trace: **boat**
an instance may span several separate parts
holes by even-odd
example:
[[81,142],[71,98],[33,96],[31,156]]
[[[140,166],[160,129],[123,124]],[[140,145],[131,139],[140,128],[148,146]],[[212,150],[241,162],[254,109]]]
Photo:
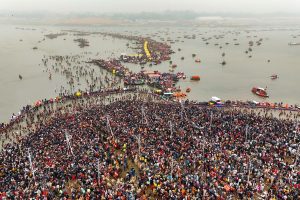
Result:
[[185,76],[183,72],[178,72],[176,75],[177,78],[180,79],[184,77]]
[[19,79],[22,80],[24,78],[20,75],[19,74]]
[[272,80],[274,80],[278,78],[279,78],[277,74],[274,74],[270,76]]
[[173,97],[180,98],[185,98],[187,95],[185,93],[179,92],[175,92],[174,94],[173,92]]
[[200,59],[196,59],[195,61],[196,63],[200,63],[202,61]]
[[191,90],[191,88],[187,88],[186,91],[188,94]]
[[266,89],[259,87],[253,87],[252,89],[252,93],[253,93],[261,97],[269,97],[266,91]]
[[153,91],[155,92],[153,93],[158,94],[162,94],[162,90],[157,89]]
[[296,43],[292,42],[294,43],[292,43],[287,44],[291,46],[296,45],[300,45],[300,43]]
[[178,65],[174,64],[173,63],[172,68],[176,68],[177,66]]
[[195,75],[191,77],[191,80],[199,81],[200,80],[200,76]]
[[226,61],[221,62],[223,63],[219,63],[222,65],[226,65]]

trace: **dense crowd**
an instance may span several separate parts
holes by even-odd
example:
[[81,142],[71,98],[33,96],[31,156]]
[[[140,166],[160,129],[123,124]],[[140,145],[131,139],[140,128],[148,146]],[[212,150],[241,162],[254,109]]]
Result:
[[[163,61],[170,60],[170,54],[175,53],[173,52],[175,51],[171,50],[171,46],[165,43],[159,42],[154,40],[150,38],[138,36],[130,35],[126,35],[115,33],[100,33],[105,36],[110,36],[114,38],[123,39],[134,42],[138,46],[134,49],[137,49],[137,56],[125,56],[121,55],[120,59],[125,62],[133,63],[138,64],[146,64],[147,62],[151,62],[154,64],[159,64]],[[147,43],[147,48],[143,48],[145,43]],[[147,56],[148,52],[150,55]]]
[[298,159],[300,139],[298,129],[298,124],[291,120],[281,120],[274,118],[266,118],[250,113],[244,113],[239,110],[204,107],[187,101],[183,103],[148,101],[138,101],[134,95],[108,104],[102,104],[96,103],[69,113],[62,113],[40,125],[36,131],[16,143],[6,145],[0,155],[1,166],[0,177],[0,197],[4,199],[28,198],[95,199],[147,199],[151,198],[168,199],[226,199],[230,198],[299,199],[300,195],[300,160]]
[[162,90],[162,92],[174,92],[179,90],[179,88],[175,86],[179,79],[185,78],[185,76],[183,72],[178,72],[177,74],[171,73],[162,73],[158,71],[154,71],[152,72],[143,70],[137,73],[135,73],[129,70],[129,68],[125,67],[120,61],[115,59],[107,60],[100,59],[98,60],[94,60],[90,62],[111,73],[122,78],[125,86],[138,85],[142,85],[146,84],[154,88]]
[[[243,112],[241,108],[232,108],[237,104],[246,107],[251,105],[247,102],[226,102],[226,108],[210,107],[207,102],[200,103],[187,101],[183,103],[158,100],[160,96],[149,93],[146,88],[142,93],[126,93],[118,76],[124,77],[126,73],[128,81],[145,79],[149,85],[162,89],[172,87],[177,78],[165,73],[151,78],[142,73],[132,73],[116,59],[108,61],[97,60],[107,70],[113,72],[117,77],[106,73],[104,80],[99,78],[97,73],[81,55],[73,56],[56,56],[44,57],[42,61],[51,81],[53,72],[66,77],[68,87],[57,88],[58,98],[41,100],[38,104],[25,106],[8,124],[0,124],[1,151],[0,156],[0,199],[187,199],[300,199],[300,146],[299,126],[296,122],[299,112],[293,115],[291,111],[288,119],[279,119],[260,115],[255,112]],[[96,33],[101,35],[137,42],[138,56],[120,56],[123,62],[145,64],[149,62],[156,64],[169,59],[172,51],[169,45],[143,37],[109,33]],[[85,90],[80,92],[81,78],[87,86]],[[287,110],[298,109],[298,107],[285,106]],[[271,108],[283,108],[281,103]],[[147,98],[141,100],[140,95]]]

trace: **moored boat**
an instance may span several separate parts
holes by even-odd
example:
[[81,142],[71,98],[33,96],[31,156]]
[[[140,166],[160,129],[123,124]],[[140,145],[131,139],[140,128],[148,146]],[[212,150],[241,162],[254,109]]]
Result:
[[291,46],[296,45],[300,45],[300,43],[299,43],[292,42],[288,44]]
[[200,80],[200,76],[196,75],[195,75],[191,77],[191,80],[199,81]]
[[277,74],[274,74],[270,76],[272,80],[274,80],[278,78],[279,78]]

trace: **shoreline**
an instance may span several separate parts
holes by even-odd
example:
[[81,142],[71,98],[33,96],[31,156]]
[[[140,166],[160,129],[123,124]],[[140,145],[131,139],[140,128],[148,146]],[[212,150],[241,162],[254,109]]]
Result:
[[[122,101],[122,97],[126,96],[130,98],[136,97],[136,98],[146,102],[145,100],[149,99],[168,104],[178,104],[178,100],[170,100],[162,99],[160,95],[143,90],[139,90],[135,89],[127,91],[119,88],[113,89],[88,93],[83,93],[79,96],[73,95],[65,96],[53,101],[47,100],[37,106],[31,107],[27,106],[27,110],[21,112],[21,115],[17,116],[16,119],[2,127],[0,125],[0,138],[1,136],[0,151],[6,143],[13,143],[19,140],[30,132],[35,132],[37,129],[39,124],[43,124],[52,119],[57,115],[60,116],[64,114],[69,114],[78,112],[82,109],[87,109],[98,104],[109,104],[118,101]],[[277,109],[266,107],[254,107],[243,105],[234,104],[230,105],[225,105],[221,107],[217,106],[212,106],[207,102],[196,102],[189,102],[189,106],[197,106],[203,108],[214,109],[218,110],[221,109],[233,112],[240,112],[245,114],[254,115],[271,119],[277,119],[285,121],[296,122],[300,119],[300,110],[291,110],[283,108],[281,109]],[[29,128],[25,134],[23,130]]]
[[[148,49],[148,46],[152,46],[153,49],[152,51],[155,52],[161,46],[163,46],[164,51],[158,51],[165,56],[156,60],[157,64],[158,64],[163,61],[167,61],[169,58],[167,57],[173,53],[173,52],[170,45],[168,45],[162,42],[158,42],[147,37],[139,36],[134,36],[110,33],[108,32],[92,32],[88,31],[88,32],[83,31],[69,30],[62,30],[66,33],[49,34],[47,35],[56,37],[62,35],[60,34],[65,34],[67,33],[65,32],[75,33],[79,35],[90,34],[100,34],[105,36],[109,36],[115,38],[137,41],[141,42],[140,43],[139,51],[143,54],[143,58],[139,60],[133,59],[129,59],[129,63],[137,64],[146,61],[147,63],[152,62],[147,55],[147,52],[150,53],[152,52]],[[300,109],[300,108],[295,108],[295,110],[290,105],[288,109],[282,108],[284,106],[279,104],[281,103],[277,103],[275,104],[279,105],[276,109],[296,111]],[[147,51],[144,49],[146,40],[148,42],[147,45]],[[98,60],[94,59],[90,61],[85,61],[88,63],[93,62]],[[133,77],[129,76],[129,78],[134,78],[134,75]],[[174,90],[178,89],[175,86]],[[154,83],[153,86],[157,86]],[[152,59],[152,55],[151,53],[151,57]],[[49,78],[50,80],[50,75]],[[158,87],[153,87],[156,88]]]

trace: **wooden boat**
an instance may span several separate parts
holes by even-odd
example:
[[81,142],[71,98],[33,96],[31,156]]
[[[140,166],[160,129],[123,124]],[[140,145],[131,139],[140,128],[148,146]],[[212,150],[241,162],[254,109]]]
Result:
[[252,89],[252,93],[253,93],[259,96],[264,97],[269,97],[266,91],[266,89],[259,87],[253,87]]
[[274,80],[278,78],[279,78],[277,74],[274,74],[270,76],[272,80]]
[[287,44],[291,46],[296,45],[300,45],[300,43],[297,43],[294,42]]
[[174,94],[173,92],[173,97],[180,98],[185,98],[187,95],[185,93],[179,92],[175,92]]
[[191,79],[192,80],[199,81],[200,80],[200,76],[194,75],[196,76],[192,76]]

